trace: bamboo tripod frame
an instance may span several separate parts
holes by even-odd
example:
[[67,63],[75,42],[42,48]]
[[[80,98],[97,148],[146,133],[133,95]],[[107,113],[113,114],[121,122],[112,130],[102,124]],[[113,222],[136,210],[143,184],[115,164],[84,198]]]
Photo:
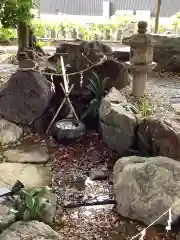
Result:
[[65,69],[63,57],[61,55],[60,57],[62,69],[63,77],[64,87],[62,83],[60,83],[60,85],[64,93],[64,98],[56,112],[49,125],[45,133],[48,134],[49,131],[56,119],[58,115],[65,103],[68,103],[69,106],[78,124],[80,121],[78,117],[72,104],[69,96],[74,87],[74,84],[71,85],[69,89],[69,81],[68,81]]

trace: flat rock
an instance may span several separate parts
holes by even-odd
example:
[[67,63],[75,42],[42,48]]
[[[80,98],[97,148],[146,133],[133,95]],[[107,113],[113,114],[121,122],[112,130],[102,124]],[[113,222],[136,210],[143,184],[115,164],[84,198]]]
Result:
[[[172,159],[165,157],[160,156],[148,158],[147,157],[131,156],[129,157],[124,157],[118,160],[114,166],[113,177],[114,187],[117,204],[117,208],[119,213],[123,216],[131,219],[135,219],[144,222],[147,226],[158,218],[174,204],[179,200],[180,196],[180,163]],[[180,215],[180,205],[178,204],[172,208],[172,221],[176,222]],[[157,221],[157,224],[167,225],[167,214]]]
[[4,63],[0,63],[0,76],[5,76],[10,75],[17,71],[18,66],[17,66],[13,64],[6,63],[2,62]]
[[49,156],[45,149],[40,146],[39,144],[35,144],[29,145],[26,144],[26,145],[16,147],[15,149],[9,149],[4,152],[3,155],[6,159],[7,162],[22,163],[45,163],[48,161],[49,157]]
[[18,221],[10,226],[8,229],[4,230],[2,234],[0,234],[0,239],[3,240],[10,240],[8,239],[17,240],[62,240],[63,238],[62,236],[57,233],[49,226],[44,224],[44,223],[36,221],[28,221],[30,222],[22,221]]
[[49,169],[48,168],[41,165],[16,163],[10,163],[4,162],[6,163],[0,163],[0,187],[12,187],[17,180],[19,180],[24,184],[26,188],[32,188],[46,186],[51,184],[51,174]]
[[95,180],[107,180],[108,176],[108,170],[106,166],[98,166],[97,168],[93,169],[92,168],[89,174],[89,176],[92,181]]
[[21,136],[23,132],[22,128],[21,128],[13,123],[9,122],[6,120],[1,118],[0,121],[0,142],[2,145],[6,145],[7,144],[16,142]]

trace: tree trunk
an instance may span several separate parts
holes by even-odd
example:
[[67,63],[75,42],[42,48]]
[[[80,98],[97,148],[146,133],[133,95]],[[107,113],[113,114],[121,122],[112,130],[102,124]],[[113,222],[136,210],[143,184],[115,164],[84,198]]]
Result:
[[29,48],[34,50],[37,54],[44,55],[45,55],[44,51],[43,50],[38,44],[36,37],[33,32],[31,27],[28,25],[24,23],[22,23],[18,25],[18,50],[17,57],[19,57],[19,53],[24,52],[26,52]]
[[37,38],[36,37],[33,32],[32,28],[29,26],[29,38],[28,47],[32,49],[34,49],[37,54],[39,53],[41,55],[45,55],[44,51],[43,50],[38,44]]
[[21,52],[27,51],[26,50],[28,47],[29,36],[29,32],[28,25],[25,23],[20,23],[18,26],[18,55]]
[[157,33],[158,32],[159,22],[160,13],[161,7],[161,0],[157,0],[157,7],[156,11],[155,24],[155,28],[154,33]]

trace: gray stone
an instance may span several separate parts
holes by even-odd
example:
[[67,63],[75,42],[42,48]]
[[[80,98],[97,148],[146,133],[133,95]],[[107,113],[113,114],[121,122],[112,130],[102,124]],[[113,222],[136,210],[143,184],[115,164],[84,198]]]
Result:
[[19,127],[13,123],[11,123],[6,120],[1,118],[0,121],[0,142],[2,145],[6,145],[7,144],[16,142],[21,136],[23,132],[22,128]]
[[[165,157],[160,157],[162,156],[148,158],[135,156],[129,157],[124,157],[118,160],[114,166],[113,179],[118,211],[121,215],[132,219],[136,219],[141,221],[148,225],[158,218],[162,214],[177,201],[179,200],[180,196],[180,163],[172,159]],[[180,205],[178,204],[172,208],[172,218],[173,222],[179,218],[180,212]],[[168,224],[167,223],[167,216],[163,216],[157,223],[164,225]]]
[[57,197],[57,196],[52,193],[48,193],[45,197],[47,200],[48,198],[49,203],[47,211],[42,212],[41,215],[42,221],[47,224],[51,224],[53,223],[56,211]]
[[108,175],[108,171],[107,167],[102,166],[98,166],[96,169],[92,169],[90,172],[89,176],[91,180],[103,180],[107,179]]
[[24,221],[20,221],[11,225],[8,229],[4,230],[0,236],[0,239],[3,240],[11,240],[9,239],[16,240],[62,240],[63,238],[60,234],[56,233],[50,226],[44,224],[44,223],[36,221],[30,221],[28,222]]
[[15,222],[15,213],[13,213],[10,211],[12,208],[12,204],[6,200],[2,198],[0,198],[0,231],[4,230],[5,229],[11,225],[11,224]]
[[122,96],[120,92],[114,88],[112,88],[108,95],[102,100],[100,108],[100,123],[103,141],[110,149],[115,150],[120,154],[121,154],[130,148],[134,141],[134,136],[135,128],[137,127],[137,123],[135,115],[133,113],[128,106],[127,102],[124,96]]
[[155,39],[154,58],[154,62],[155,60],[158,64],[156,69],[159,70],[163,70],[166,72],[180,72],[180,37],[173,37],[166,35],[167,36],[157,35],[153,35],[154,41]]
[[[106,89],[110,89],[113,86],[117,88],[117,89],[121,89],[130,84],[130,77],[127,69],[124,64],[120,62],[115,60],[113,56],[113,52],[111,47],[106,45],[99,41],[91,40],[93,41],[85,41],[73,43],[64,43],[59,45],[56,49],[56,54],[52,57],[50,59],[56,62],[58,52],[59,53],[69,53],[64,58],[65,65],[69,64],[72,68],[71,71],[81,71],[82,69],[86,69],[90,62],[95,64],[101,62],[103,54],[109,56],[106,60],[92,69],[98,76],[100,80],[101,80],[107,77],[110,78],[106,85]],[[77,91],[82,91],[82,87],[79,84],[79,76],[70,76],[70,78],[73,82],[75,86],[72,92]],[[92,71],[88,71],[85,78],[83,80],[83,86],[89,85],[89,79],[92,79],[94,77]]]
[[6,63],[2,62],[4,63],[0,63],[0,75],[1,77],[6,76],[6,77],[12,74],[17,71],[18,66],[17,66],[13,64]]
[[176,240],[180,240],[180,230],[177,235]]
[[46,150],[39,145],[41,144],[30,144],[32,145],[27,145],[19,146],[14,149],[9,149],[5,151],[4,151],[3,155],[6,159],[7,162],[26,163],[45,163],[48,161],[49,157],[49,156]]
[[36,64],[33,60],[29,59],[23,59],[23,60],[19,62],[19,68],[22,69],[31,69],[36,67]]
[[17,180],[19,180],[24,184],[26,188],[34,188],[38,187],[47,186],[51,184],[52,179],[50,170],[46,167],[41,165],[33,164],[12,163],[10,163],[4,162],[6,163],[0,163],[0,186],[3,187],[10,187],[14,185]]
[[143,119],[139,122],[138,129],[137,134],[138,132],[138,146],[142,153],[146,156],[165,156],[180,161],[180,134],[179,136],[180,128],[180,122],[178,117],[171,114],[167,119],[167,115],[158,115],[150,116],[145,119]]
[[17,124],[30,125],[32,124],[34,120],[41,116],[47,108],[53,94],[51,90],[51,84],[47,81],[45,77],[38,72],[30,71],[21,71],[19,70],[11,76],[7,83],[3,84],[0,88],[0,113],[4,118]]

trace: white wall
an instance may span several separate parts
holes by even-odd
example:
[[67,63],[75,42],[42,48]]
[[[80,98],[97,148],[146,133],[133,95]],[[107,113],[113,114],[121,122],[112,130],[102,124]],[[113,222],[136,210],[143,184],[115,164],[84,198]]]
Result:
[[[79,23],[104,23],[109,20],[105,17],[101,16],[93,16],[75,15],[58,15],[44,14],[40,14],[40,19],[41,19],[48,22],[53,22],[57,23],[58,21],[60,22],[64,20],[67,21]],[[170,18],[160,18],[159,22],[161,26],[162,25],[167,25],[172,23],[174,18],[172,17]],[[150,22],[154,22],[155,19],[153,18],[151,18]],[[138,20],[143,20],[141,15]],[[148,21],[149,19],[150,18],[146,18],[145,21]]]
[[107,20],[105,17],[101,16],[91,16],[75,15],[59,15],[61,14],[57,15],[45,14],[40,14],[40,19],[48,22],[55,22],[59,21],[60,22],[64,20],[72,22],[83,23],[101,23]]

